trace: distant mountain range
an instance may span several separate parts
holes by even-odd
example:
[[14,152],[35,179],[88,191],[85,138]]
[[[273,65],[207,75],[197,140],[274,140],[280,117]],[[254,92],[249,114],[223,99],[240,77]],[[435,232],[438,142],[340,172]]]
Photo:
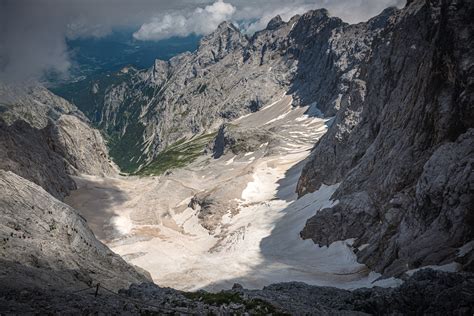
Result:
[[158,41],[140,41],[133,38],[133,29],[125,29],[121,30],[116,30],[112,33],[104,37],[96,38],[85,38],[71,39],[67,40],[67,44],[72,63],[67,79],[50,74],[47,78],[49,86],[56,88],[68,83],[81,81],[101,74],[116,71],[125,66],[132,66],[140,69],[149,68],[154,62],[156,58],[167,60],[176,55],[185,51],[192,51],[196,49],[200,36],[192,35],[185,37],[175,37]]

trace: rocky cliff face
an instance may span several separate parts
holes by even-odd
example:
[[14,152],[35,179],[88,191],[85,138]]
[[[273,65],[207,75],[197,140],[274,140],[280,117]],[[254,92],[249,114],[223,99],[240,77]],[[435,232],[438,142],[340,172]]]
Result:
[[328,133],[319,141],[302,173],[298,187],[299,195],[316,190],[322,184],[341,183],[334,197],[340,201],[336,206],[320,211],[308,221],[301,234],[305,238],[311,238],[315,243],[327,244],[340,239],[356,238],[355,247],[359,247],[358,258],[371,268],[389,275],[398,275],[403,271],[421,266],[459,261],[467,268],[472,269],[472,249],[460,257],[459,248],[473,239],[473,168],[474,158],[473,63],[474,29],[471,20],[474,9],[472,1],[412,1],[392,19],[387,26],[373,41],[370,56],[360,67],[360,76],[351,82],[347,95],[342,98],[341,106]]
[[294,96],[294,105],[313,105],[312,113],[332,115],[339,109],[342,97],[347,93],[351,79],[359,76],[359,64],[368,57],[373,38],[379,33],[396,10],[388,9],[380,16],[362,24],[348,25],[338,18],[330,17],[325,9],[321,9],[297,16],[285,23],[278,16],[270,22],[267,28],[249,37],[243,34],[233,25],[226,22],[221,24],[215,32],[203,38],[196,52],[178,55],[168,62],[157,60],[152,68],[143,72],[128,68],[117,74],[118,82],[109,85],[105,84],[95,85],[87,92],[96,96],[97,106],[90,110],[90,102],[77,104],[112,137],[111,153],[122,168],[129,171],[149,162],[167,146],[182,138],[217,129],[222,123],[254,111],[288,93]]
[[293,95],[296,105],[307,105],[311,104],[326,116],[333,116],[340,109],[342,100],[347,95],[350,83],[360,75],[360,65],[370,56],[372,43],[374,39],[383,29],[397,11],[395,8],[388,8],[379,15],[371,19],[367,22],[354,25],[349,25],[334,17],[329,17],[326,10],[311,11],[299,18],[290,35],[290,51],[298,61],[297,68],[288,93]]
[[[263,143],[275,141],[270,132],[225,124],[229,120],[260,110],[263,105],[279,99],[286,93],[291,94],[295,105],[311,105],[308,114],[335,116],[328,132],[315,146],[299,181],[298,191],[300,195],[317,190],[322,185],[340,184],[334,196],[339,202],[331,208],[320,210],[306,224],[300,236],[323,245],[353,238],[359,260],[374,270],[390,275],[400,275],[407,270],[433,264],[438,265],[456,261],[466,269],[472,269],[474,159],[473,76],[473,26],[471,20],[474,10],[471,0],[410,1],[404,10],[389,9],[366,23],[348,25],[318,9],[284,22],[277,16],[265,29],[248,38],[230,23],[222,23],[215,32],[204,38],[196,52],[179,55],[167,62],[157,60],[152,68],[145,71],[126,68],[109,84],[95,84],[89,91],[100,101],[86,113],[110,135],[112,152],[123,168],[130,170],[147,164],[168,146],[186,137],[215,129],[217,137],[207,148],[216,158],[229,151],[240,153],[253,150]],[[107,174],[113,173],[101,135],[89,127],[85,118],[74,106],[39,87],[23,92],[0,86],[2,95],[0,130],[0,168],[14,172],[0,171],[1,247],[2,269],[12,273],[0,275],[7,283],[24,274],[33,274],[33,287],[49,279],[56,285],[104,283],[115,289],[145,279],[94,238],[79,215],[28,180],[35,182],[59,199],[75,186],[69,175],[80,173]],[[418,306],[429,307],[427,302],[416,302],[411,309],[387,308],[393,294],[411,298],[433,280],[423,278],[397,292],[380,291],[351,293],[338,291],[333,296],[357,300],[370,298],[364,308],[349,306],[349,310],[375,312],[410,312]],[[216,211],[220,216],[233,207],[232,203],[217,204],[209,194],[196,194],[188,205],[199,210],[203,218]],[[315,289],[293,284],[269,287],[277,290],[313,293]],[[471,291],[473,283],[444,276],[441,287],[448,283],[456,287],[461,282]],[[450,302],[454,292],[449,289],[443,300]],[[301,303],[307,308],[313,307],[314,299]],[[215,223],[207,220],[205,228],[214,229]],[[470,300],[463,295],[463,304]]]
[[77,173],[102,176],[114,174],[116,171],[112,164],[108,156],[108,151],[102,136],[99,131],[90,127],[87,123],[76,116],[72,115],[63,115],[55,122],[54,141],[56,149],[68,162],[73,174]]
[[0,278],[2,284],[12,289],[30,288],[59,289],[82,289],[97,283],[101,283],[108,288],[116,290],[134,283],[147,281],[147,279],[96,239],[86,222],[76,211],[53,197],[39,186],[11,172],[0,170],[0,266],[2,271]]
[[330,130],[316,145],[299,181],[298,195],[314,191],[322,184],[342,183],[334,197],[340,200],[333,208],[320,211],[304,228],[301,235],[323,245],[340,239],[356,238],[359,259],[373,269],[389,275],[398,275],[408,269],[430,264],[440,264],[458,260],[467,267],[471,265],[472,254],[457,258],[457,249],[472,239],[472,112],[472,25],[468,22],[473,9],[468,1],[409,1],[404,10],[388,9],[366,23],[349,25],[321,10],[312,11],[285,22],[276,16],[265,29],[248,38],[230,23],[224,23],[213,33],[203,38],[197,51],[179,55],[167,62],[157,60],[150,70],[140,71],[129,68],[121,70],[119,82],[91,87],[90,92],[98,96],[96,106],[86,113],[112,136],[111,151],[117,162],[127,171],[149,164],[166,147],[185,137],[219,129],[213,150],[216,158],[227,150],[237,151],[267,140],[267,135],[254,131],[237,131],[222,123],[253,111],[286,93],[292,95],[294,105],[311,105],[308,114],[334,116]]
[[39,85],[34,84],[16,85],[10,85],[1,83],[0,86],[0,113],[3,120],[9,125],[13,124],[15,121],[22,120],[26,122],[33,127],[40,129],[45,127],[50,120],[55,120],[64,114],[75,114],[84,117],[76,107],[64,99],[55,95],[45,88]]
[[28,289],[55,291],[59,289],[77,290],[99,283],[113,290],[150,280],[96,239],[86,222],[75,210],[59,201],[77,186],[70,176],[80,174],[103,175],[116,173],[107,156],[107,149],[99,132],[88,125],[87,120],[74,106],[41,87],[18,87],[0,86],[2,103],[0,121],[0,255],[1,283],[13,292]]
[[24,121],[17,121],[11,125],[7,125],[3,120],[0,120],[0,162],[1,169],[12,171],[21,176],[41,186],[51,194],[57,198],[62,198],[67,195],[70,191],[77,188],[69,173],[68,165],[63,156],[53,150],[53,143],[51,135],[54,128],[51,124],[42,129],[32,127]]
[[15,87],[2,85],[1,92],[0,135],[0,169],[9,170],[41,186],[57,198],[63,198],[71,190],[76,187],[70,175],[82,174],[99,175],[111,174],[116,171],[108,158],[108,151],[100,133],[89,126],[86,118],[76,107],[42,87]]

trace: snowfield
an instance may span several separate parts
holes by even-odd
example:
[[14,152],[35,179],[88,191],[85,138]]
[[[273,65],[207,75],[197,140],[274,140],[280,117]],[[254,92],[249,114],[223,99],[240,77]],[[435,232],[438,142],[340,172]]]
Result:
[[[157,284],[184,290],[206,289],[212,291],[228,289],[236,282],[247,288],[259,288],[275,282],[300,281],[310,284],[348,288],[398,285],[401,281],[394,279],[377,280],[380,276],[358,263],[351,249],[352,240],[338,241],[327,247],[319,247],[310,240],[302,240],[299,234],[308,219],[319,210],[337,203],[331,197],[338,185],[323,186],[317,191],[298,199],[295,193],[296,184],[305,160],[316,140],[326,132],[326,120],[305,115],[306,108],[293,108],[288,95],[261,110],[236,120],[234,124],[271,130],[279,142],[266,143],[254,152],[235,155],[229,152],[218,159],[204,156],[187,167],[159,177],[120,177],[108,178],[80,177],[76,179],[79,188],[65,202],[80,210],[97,236],[126,260],[149,271]],[[189,202],[198,193],[208,195],[213,202],[210,213],[189,207]]]

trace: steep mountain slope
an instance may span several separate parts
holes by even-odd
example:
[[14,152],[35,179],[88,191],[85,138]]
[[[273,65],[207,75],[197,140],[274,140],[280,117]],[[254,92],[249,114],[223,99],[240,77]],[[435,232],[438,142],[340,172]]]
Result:
[[132,283],[145,282],[147,279],[96,239],[86,222],[75,210],[59,201],[37,185],[11,172],[0,170],[0,237],[1,241],[0,262],[2,273],[0,277],[2,284],[15,288],[29,287],[82,289],[97,283],[101,283],[106,287],[115,290],[126,287]]
[[[246,133],[221,124],[255,111],[289,93],[295,106],[309,106],[307,114],[335,116],[327,135],[315,146],[312,157],[302,172],[297,191],[300,196],[317,190],[321,184],[341,184],[334,197],[340,202],[332,208],[317,213],[302,232],[303,237],[325,246],[339,240],[355,238],[359,259],[375,270],[390,275],[397,275],[409,269],[431,264],[443,264],[456,260],[469,267],[472,254],[457,259],[458,248],[472,240],[472,133],[469,129],[473,127],[472,108],[472,26],[468,21],[473,9],[468,1],[410,1],[404,10],[388,9],[366,23],[347,25],[323,9],[296,16],[286,23],[276,16],[265,29],[250,37],[243,35],[232,24],[224,23],[213,33],[203,38],[196,52],[179,55],[167,62],[157,60],[153,68],[146,71],[124,70],[121,83],[103,86],[98,93],[105,97],[89,115],[100,117],[98,123],[112,136],[112,153],[122,167],[129,171],[141,166],[143,174],[159,174],[174,166],[182,167],[207,149],[188,140],[192,136],[211,137],[215,131],[219,141],[234,151],[235,142]],[[266,132],[247,130],[246,134],[261,135],[254,143],[268,140]],[[163,158],[180,160],[173,164],[163,164]],[[225,149],[216,147],[215,158]],[[196,201],[205,202],[205,196],[197,196]],[[238,150],[250,150],[254,145]]]
[[75,210],[59,201],[72,190],[77,187],[71,175],[90,174],[101,176],[114,174],[115,170],[109,161],[105,144],[99,132],[90,127],[82,113],[65,100],[56,96],[41,86],[27,87],[1,85],[2,111],[0,121],[0,251],[1,282],[9,291],[38,290],[54,291],[61,287],[72,291],[99,283],[110,289],[117,290],[133,283],[149,281],[146,277],[96,239],[83,217]]
[[91,102],[75,101],[82,110],[112,137],[111,154],[123,170],[130,171],[149,162],[168,146],[185,137],[216,130],[220,124],[257,110],[288,92],[294,96],[294,105],[313,105],[313,114],[321,112],[331,115],[339,109],[340,100],[347,90],[351,79],[357,76],[360,62],[367,57],[373,37],[382,30],[385,23],[396,10],[389,9],[367,23],[348,25],[338,18],[330,17],[325,9],[321,9],[297,16],[284,23],[279,16],[270,21],[267,28],[250,37],[243,34],[233,25],[227,22],[221,24],[216,31],[202,39],[196,52],[178,55],[167,62],[157,60],[152,68],[146,71],[138,71],[128,68],[116,74],[114,78],[87,88],[84,94],[89,94],[96,104],[91,110]]
[[19,175],[40,185],[57,198],[62,198],[76,187],[70,176],[80,174],[105,175],[112,174],[116,172],[108,158],[107,149],[100,133],[90,127],[84,115],[74,106],[40,86],[24,87],[2,85],[0,92],[1,107],[0,118],[0,168],[12,171]]
[[432,264],[445,264],[457,260],[467,269],[472,269],[473,252],[471,247],[460,256],[458,248],[474,239],[473,231],[474,161],[473,73],[474,29],[472,22],[474,6],[472,1],[413,1],[400,12],[374,41],[370,59],[362,65],[360,80],[354,80],[328,133],[316,145],[311,158],[303,170],[298,187],[300,196],[318,189],[321,184],[341,183],[333,198],[340,200],[336,206],[320,211],[308,221],[302,232],[303,238],[311,238],[317,244],[329,244],[336,240],[356,238],[355,246],[359,247],[358,258],[370,267],[387,275],[397,275],[406,270]]
[[[403,10],[389,9],[366,23],[348,25],[318,9],[284,23],[278,16],[250,39],[229,23],[222,23],[214,33],[203,38],[197,52],[179,55],[168,62],[158,61],[146,72],[126,67],[114,77],[89,87],[95,102],[87,105],[87,114],[109,135],[111,150],[122,167],[151,177],[118,177],[109,162],[104,141],[75,107],[39,86],[25,92],[1,86],[0,160],[0,187],[0,313],[18,312],[17,305],[58,313],[88,313],[99,310],[111,313],[271,313],[281,310],[296,314],[371,313],[473,313],[473,273],[447,273],[415,270],[428,265],[447,270],[472,269],[473,249],[474,122],[473,115],[473,2],[466,0],[413,0]],[[261,290],[245,290],[237,283],[226,293],[186,293],[145,283],[94,298],[75,292],[98,282],[113,290],[149,280],[107,247],[122,255],[127,261],[150,270],[151,277],[161,285],[184,289],[228,289],[235,281],[256,289],[274,282],[303,281],[313,285],[295,282],[270,285]],[[399,285],[403,280],[392,277],[408,278],[405,284],[392,289],[377,287]],[[346,291],[359,287],[375,288]],[[91,230],[108,246],[98,241]]]

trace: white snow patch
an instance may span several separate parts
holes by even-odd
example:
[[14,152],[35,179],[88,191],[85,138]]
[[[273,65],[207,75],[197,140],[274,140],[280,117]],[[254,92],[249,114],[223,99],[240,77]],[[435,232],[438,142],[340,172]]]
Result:
[[225,162],[225,165],[229,165],[233,163],[235,158],[235,156],[232,157],[232,158]]
[[[357,262],[351,247],[353,240],[338,241],[328,246],[319,247],[310,240],[302,240],[299,235],[307,220],[322,208],[331,206],[338,202],[330,199],[338,185],[323,186],[317,191],[296,199],[296,184],[301,173],[302,161],[308,156],[318,134],[308,131],[308,137],[290,136],[292,131],[304,131],[302,124],[315,124],[307,129],[325,129],[324,119],[310,118],[304,122],[294,120],[302,115],[304,108],[291,109],[291,96],[286,96],[282,102],[275,101],[271,110],[254,112],[238,123],[243,126],[264,128],[263,123],[282,115],[289,115],[279,124],[272,125],[272,132],[285,141],[278,145],[271,143],[269,155],[255,155],[237,162],[235,157],[211,160],[204,165],[192,164],[184,169],[178,169],[172,174],[153,179],[131,177],[102,181],[91,179],[89,187],[82,190],[72,199],[79,210],[85,210],[85,214],[93,214],[89,223],[101,230],[103,224],[94,217],[100,211],[103,218],[110,219],[123,236],[106,244],[119,255],[141,253],[129,262],[148,270],[157,284],[184,290],[194,290],[202,288],[213,291],[230,288],[235,281],[249,288],[259,288],[275,282],[300,281],[310,284],[348,288],[397,285],[399,280],[391,279],[375,282],[380,276]],[[236,208],[226,212],[221,219],[216,218],[217,226],[213,232],[204,228],[198,212],[187,206],[190,199],[199,192],[217,197],[217,202],[228,202],[238,199]],[[281,153],[282,148],[287,148],[288,152]]]
[[442,265],[429,265],[407,271],[406,272],[407,276],[412,276],[414,273],[423,269],[431,269],[439,271],[450,272],[456,272],[460,270],[461,269],[461,265],[457,262],[453,262],[448,264]]
[[132,230],[134,226],[132,222],[128,216],[126,215],[122,215],[120,216],[116,215],[111,218],[110,222],[119,233],[123,235],[129,234]]
[[242,200],[249,203],[256,202],[261,202],[267,200],[271,200],[275,196],[276,192],[276,188],[274,184],[282,177],[281,173],[276,169],[270,168],[265,164],[260,166],[253,175],[253,182],[249,182],[246,187],[242,193]]
[[264,125],[270,124],[270,123],[278,121],[286,117],[291,111],[291,108],[290,111],[288,111],[282,114],[277,117],[266,122]]
[[358,247],[359,252],[360,251],[361,251],[368,247],[370,245],[368,244],[364,244]]

